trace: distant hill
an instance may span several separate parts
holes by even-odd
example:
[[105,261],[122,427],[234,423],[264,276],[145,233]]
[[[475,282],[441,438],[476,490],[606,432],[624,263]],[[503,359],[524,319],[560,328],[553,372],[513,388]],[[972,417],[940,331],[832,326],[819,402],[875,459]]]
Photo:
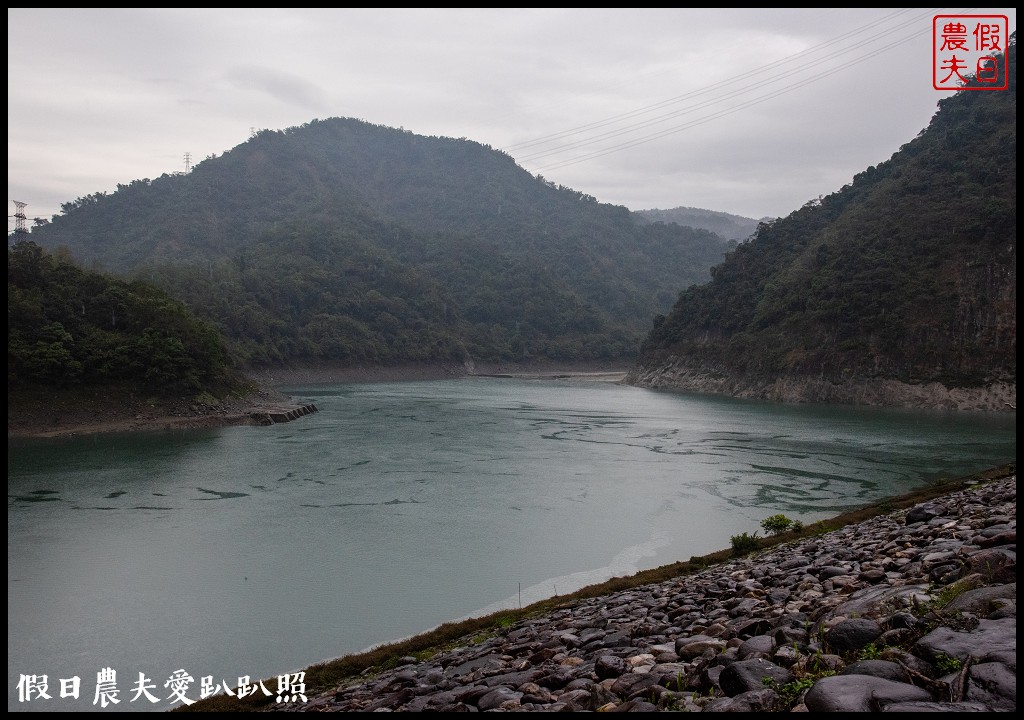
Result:
[[851,184],[774,222],[761,224],[753,238],[730,252],[709,283],[685,289],[669,315],[657,318],[629,381],[644,385],[706,390],[774,398],[886,402],[866,389],[874,382],[911,391],[928,385],[979,390],[999,388],[1004,402],[1015,402],[1016,358],[1016,144],[1015,37],[1008,47],[1010,87],[1007,91],[961,91],[942,100],[929,126],[888,160],[857,175]]
[[63,246],[80,262],[153,281],[215,323],[230,340],[238,358],[249,365],[311,359],[352,364],[502,360],[633,359],[654,314],[667,311],[681,288],[710,279],[709,269],[723,259],[726,241],[711,232],[673,225],[643,223],[627,210],[529,174],[505,154],[466,139],[421,136],[352,119],[332,118],[281,131],[265,130],[225,154],[199,162],[190,173],[140,180],[63,204],[61,215],[31,233],[32,240],[52,250]]
[[678,225],[708,230],[727,240],[744,241],[752,235],[760,222],[772,220],[769,218],[755,219],[712,210],[689,207],[678,207],[671,209],[654,209],[633,211],[643,223],[674,223]]

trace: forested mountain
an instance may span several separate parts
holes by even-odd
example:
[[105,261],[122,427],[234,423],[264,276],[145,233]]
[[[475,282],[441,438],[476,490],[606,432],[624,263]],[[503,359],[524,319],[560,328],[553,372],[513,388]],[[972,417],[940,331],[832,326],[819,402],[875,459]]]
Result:
[[[634,211],[634,215],[643,222],[648,223],[661,222],[708,230],[727,240],[743,241],[749,238],[757,228],[759,221],[755,219],[712,210],[688,207],[678,207],[670,209],[654,209]],[[770,218],[762,218],[763,222]]]
[[839,191],[813,201],[784,218],[760,225],[755,236],[729,253],[709,283],[685,290],[667,317],[657,317],[631,379],[639,384],[697,388],[752,395],[781,379],[818,381],[832,385],[880,378],[910,385],[940,383],[948,388],[1016,387],[1016,140],[1015,37],[1008,47],[1010,87],[1006,92],[961,90],[941,100],[929,126],[888,160],[861,173]]
[[138,181],[67,203],[51,223],[32,230],[31,239],[53,250],[64,245],[79,262],[145,278],[180,298],[229,336],[241,361],[255,364],[297,360],[323,360],[355,364],[492,360],[633,358],[654,314],[667,311],[681,287],[708,280],[710,267],[722,260],[727,244],[710,232],[671,225],[643,225],[628,210],[530,175],[505,154],[469,140],[421,136],[352,119],[333,118],[281,131],[264,130],[220,157],[208,157],[189,173]]
[[228,352],[217,331],[162,291],[140,282],[129,282],[82,270],[66,259],[49,255],[33,242],[25,241],[8,248],[8,391],[31,386],[69,388],[84,386],[123,384],[135,385],[147,395],[220,393],[238,386],[240,375],[230,362]]

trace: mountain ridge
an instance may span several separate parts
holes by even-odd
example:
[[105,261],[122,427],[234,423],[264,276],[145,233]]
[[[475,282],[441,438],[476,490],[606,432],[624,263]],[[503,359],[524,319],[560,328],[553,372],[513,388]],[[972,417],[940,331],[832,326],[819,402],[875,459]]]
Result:
[[347,118],[332,118],[281,131],[263,131],[223,155],[197,163],[191,173],[121,184],[115,193],[91,195],[66,204],[51,223],[33,229],[32,239],[52,249],[64,246],[78,260],[143,278],[184,300],[231,339],[241,362],[256,365],[296,361],[328,361],[354,364],[463,361],[600,360],[632,358],[654,313],[668,308],[681,286],[705,280],[728,246],[709,231],[670,225],[643,225],[626,208],[600,203],[593,197],[527,173],[506,154],[466,139],[428,137]]

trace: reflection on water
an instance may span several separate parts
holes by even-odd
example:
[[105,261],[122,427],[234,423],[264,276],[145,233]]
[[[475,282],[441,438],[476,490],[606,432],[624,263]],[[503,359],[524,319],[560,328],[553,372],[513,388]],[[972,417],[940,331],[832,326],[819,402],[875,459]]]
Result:
[[[1015,416],[772,404],[667,393],[599,383],[498,379],[294,388],[297,397],[317,404],[321,412],[284,425],[9,443],[9,709],[91,709],[94,674],[108,665],[118,670],[124,695],[140,671],[155,680],[184,667],[194,678],[266,677],[417,632],[445,621],[577,589],[583,585],[728,547],[731,535],[758,530],[760,519],[779,512],[805,523],[913,489],[938,478],[959,476],[1015,459]],[[82,678],[82,700],[19,705],[15,688],[22,673]],[[124,702],[116,710],[145,709]]]

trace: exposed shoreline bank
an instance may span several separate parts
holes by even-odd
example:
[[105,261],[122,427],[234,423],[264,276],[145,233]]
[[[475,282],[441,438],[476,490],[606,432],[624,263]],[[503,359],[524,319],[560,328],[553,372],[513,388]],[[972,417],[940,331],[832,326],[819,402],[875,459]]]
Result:
[[472,377],[499,377],[538,379],[590,379],[609,382],[622,381],[630,367],[625,363],[607,363],[587,362],[565,363],[551,362],[517,363],[506,362],[498,363],[470,363],[382,366],[336,366],[328,364],[301,364],[250,369],[249,376],[262,385],[279,389],[310,384],[397,382],[439,380]]
[[833,383],[779,379],[772,383],[753,383],[687,369],[674,359],[659,368],[628,367],[626,363],[602,362],[459,363],[387,366],[339,366],[323,363],[252,368],[246,373],[258,388],[250,394],[204,405],[186,400],[157,402],[96,391],[87,397],[81,392],[71,401],[42,394],[34,402],[8,403],[8,438],[50,438],[107,433],[144,432],[262,424],[258,418],[269,412],[286,412],[301,406],[286,390],[309,385],[428,381],[478,377],[608,382],[661,390],[702,393],[800,404],[810,402],[968,411],[1015,411],[1016,389],[1014,384],[976,390],[947,389],[934,383],[928,386],[910,386],[892,381]]
[[247,395],[206,402],[185,399],[175,400],[136,397],[119,392],[96,391],[91,397],[83,398],[82,394],[36,393],[29,397],[18,397],[12,402],[9,395],[8,416],[8,440],[59,438],[115,433],[153,432],[247,425],[266,425],[270,416],[284,416],[301,411],[303,406],[288,396],[268,388],[260,388]]
[[111,433],[148,432],[266,424],[260,420],[270,413],[284,413],[301,408],[302,404],[281,389],[306,385],[424,381],[473,377],[548,379],[573,379],[620,383],[628,371],[622,367],[595,363],[555,364],[480,363],[472,364],[343,367],[324,364],[284,366],[251,370],[248,375],[259,387],[248,395],[223,399],[206,404],[184,399],[169,401],[104,390],[87,390],[74,393],[37,392],[8,401],[8,439],[45,439]]
[[658,362],[632,368],[627,374],[625,384],[646,388],[715,394],[741,398],[786,403],[820,403],[941,410],[999,412],[1016,411],[1016,383],[1001,382],[978,388],[947,387],[937,382],[916,385],[885,378],[849,378],[841,381],[804,376],[762,377],[736,376],[727,371],[692,367],[682,358],[672,356]]

